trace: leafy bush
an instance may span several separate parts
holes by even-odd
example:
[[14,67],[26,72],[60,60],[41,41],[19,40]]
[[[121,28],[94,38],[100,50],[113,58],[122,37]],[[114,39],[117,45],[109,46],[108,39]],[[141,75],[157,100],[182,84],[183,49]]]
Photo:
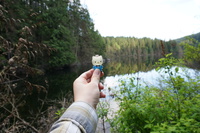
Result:
[[115,132],[136,133],[171,133],[179,133],[177,132],[186,133],[195,133],[200,132],[200,109],[199,111],[200,103],[200,77],[191,77],[187,75],[180,73],[180,67],[177,66],[181,61],[172,57],[169,53],[165,58],[161,58],[156,64],[161,73],[166,73],[169,75],[166,77],[163,76],[162,84],[165,84],[161,87],[143,87],[138,84],[134,84],[135,78],[130,78],[128,84],[124,81],[121,81],[120,90],[120,95],[122,96],[120,99],[120,110],[118,111],[118,115],[115,119],[113,129]]
[[193,38],[186,38],[188,39],[180,44],[184,46],[184,58],[188,63],[190,62],[194,62],[192,63],[196,62],[198,63],[198,67],[199,67],[200,61],[200,42],[196,40]]

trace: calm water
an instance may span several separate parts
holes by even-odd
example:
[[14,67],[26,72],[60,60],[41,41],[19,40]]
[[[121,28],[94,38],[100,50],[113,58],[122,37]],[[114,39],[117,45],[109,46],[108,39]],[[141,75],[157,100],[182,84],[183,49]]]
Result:
[[[103,70],[105,75],[104,76],[101,80],[107,90],[107,88],[117,89],[119,85],[119,81],[120,79],[124,80],[128,82],[128,78],[134,77],[135,79],[135,84],[139,83],[140,84],[144,86],[159,86],[160,84],[159,80],[162,79],[168,75],[161,71],[162,72],[157,72],[154,65],[157,60],[158,62],[158,58],[149,57],[144,59],[136,60],[131,58],[127,58],[120,60],[111,60],[108,62],[104,64],[104,68]],[[88,70],[92,68],[92,64],[87,64],[87,65],[80,67],[75,67],[67,70],[57,71],[47,74],[46,77],[48,79],[49,83],[49,92],[48,97],[51,99],[58,98],[71,91],[72,93],[72,85],[74,80],[83,72]],[[188,76],[193,77],[197,75],[199,75],[200,71],[198,70],[193,69],[189,68],[182,68],[178,71],[182,74],[186,72],[188,74],[184,76]]]
[[[104,68],[103,69],[104,73],[104,77],[100,81],[104,83],[105,87],[112,86],[117,83],[118,77],[125,76],[125,77],[135,72],[137,72],[138,76],[142,77],[146,74],[149,74],[149,70],[150,71],[154,70],[154,63],[159,59],[157,58],[150,57],[144,59],[136,60],[131,58],[127,58],[119,60],[112,60],[112,59],[108,62],[104,64]],[[86,64],[86,65],[63,70],[55,71],[47,74],[45,77],[49,82],[49,91],[48,98],[53,99],[58,98],[69,92],[73,90],[72,87],[73,81],[82,73],[92,68],[92,64]]]
[[[131,83],[130,82],[129,78],[134,78],[134,83],[135,85],[139,84],[140,86],[147,87],[145,86],[151,87],[149,86],[160,87],[165,86],[165,84],[160,84],[161,82],[161,80],[166,79],[169,77],[168,73],[166,73],[165,74],[164,69],[159,70],[161,71],[157,71],[154,69],[150,70],[145,72],[139,71],[135,73],[120,75],[117,74],[112,76],[108,76],[104,79],[105,93],[109,94],[108,89],[109,87],[111,90],[111,91],[115,92],[119,91],[119,87],[121,83],[120,80],[126,81],[127,84]],[[185,67],[180,67],[177,76],[180,76],[185,79],[186,82],[192,78],[193,79],[199,80],[198,79],[194,77],[196,77],[200,76],[200,70],[197,70]],[[174,74],[175,72],[175,68],[177,67],[173,67],[172,70]]]

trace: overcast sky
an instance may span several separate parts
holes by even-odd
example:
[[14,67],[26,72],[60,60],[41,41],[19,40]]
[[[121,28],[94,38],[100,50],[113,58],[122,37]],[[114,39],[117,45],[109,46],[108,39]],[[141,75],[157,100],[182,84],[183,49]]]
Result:
[[200,32],[200,0],[81,0],[81,2],[89,11],[91,17],[95,25],[95,29],[97,29],[102,36],[125,36],[141,38],[144,37],[148,37],[153,39],[156,38],[166,40],[179,38],[188,35]]

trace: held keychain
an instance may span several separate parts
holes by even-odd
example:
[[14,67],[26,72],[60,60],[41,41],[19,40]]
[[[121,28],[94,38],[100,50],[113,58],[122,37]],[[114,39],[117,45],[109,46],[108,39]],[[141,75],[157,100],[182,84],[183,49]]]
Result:
[[101,72],[103,69],[103,64],[102,66],[103,62],[103,57],[100,55],[96,55],[92,57],[92,62],[94,71],[95,69],[99,69]]

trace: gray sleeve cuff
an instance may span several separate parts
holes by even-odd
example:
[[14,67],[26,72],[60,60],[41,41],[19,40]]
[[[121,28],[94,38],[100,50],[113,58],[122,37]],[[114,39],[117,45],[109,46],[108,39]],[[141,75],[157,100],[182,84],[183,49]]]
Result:
[[[87,133],[94,133],[96,129],[98,120],[98,117],[96,112],[95,109],[88,104],[84,102],[74,102],[65,112],[60,118],[58,121],[62,121],[67,118],[67,119],[71,119],[73,123],[73,120],[75,121],[74,124],[75,124],[78,126],[82,126],[78,128],[80,128],[80,129],[84,128]],[[78,125],[76,124],[79,123],[81,125]]]

